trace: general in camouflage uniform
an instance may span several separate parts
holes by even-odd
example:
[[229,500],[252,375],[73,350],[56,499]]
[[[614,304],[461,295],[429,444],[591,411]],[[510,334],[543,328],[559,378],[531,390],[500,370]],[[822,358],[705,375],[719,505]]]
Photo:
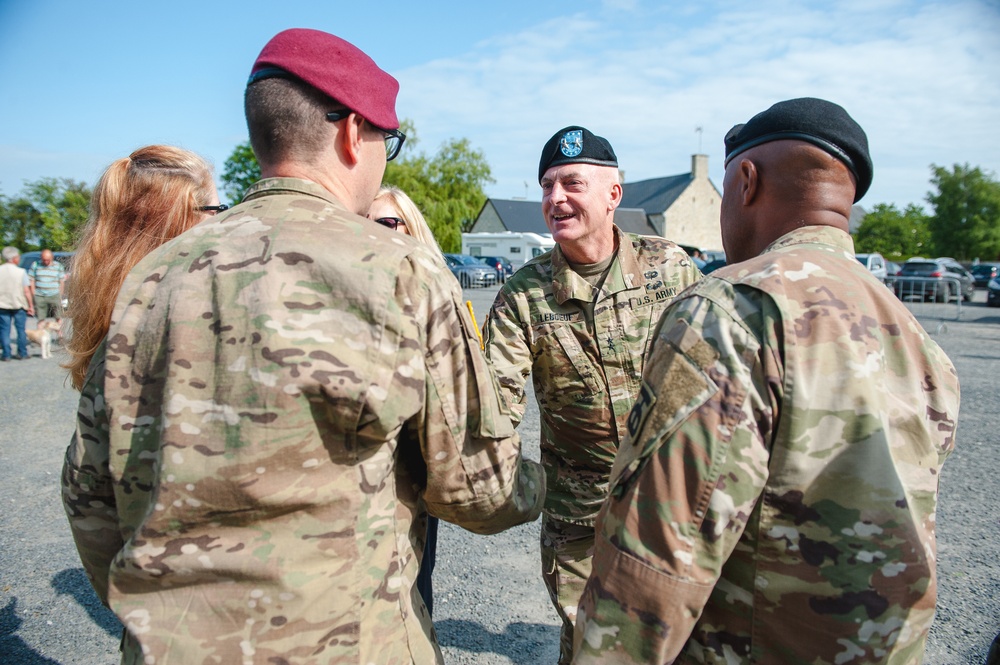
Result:
[[[105,348],[94,357],[81,398],[77,434],[68,450],[64,474],[64,500],[81,557],[97,592],[125,625],[122,662],[158,665],[204,663],[416,663],[442,663],[429,616],[414,586],[428,513],[484,534],[534,519],[540,512],[545,481],[537,464],[522,461],[516,437],[453,277],[438,254],[355,213],[370,204],[388,157],[383,134],[364,125],[395,127],[395,82],[357,49],[330,34],[292,29],[276,36],[262,52],[248,91],[248,112],[265,97],[278,109],[288,98],[298,109],[339,105],[299,82],[331,65],[353,74],[321,89],[332,98],[356,76],[369,85],[368,96],[337,125],[317,115],[325,130],[323,159],[305,163],[327,182],[351,183],[341,160],[353,156],[365,175],[338,195],[301,177],[267,177],[251,187],[242,204],[191,229],[139,262],[122,288]],[[254,142],[265,175],[284,171]],[[251,141],[261,137],[251,122]]]
[[[543,151],[539,175],[543,190],[543,214],[558,244],[553,250],[527,263],[501,288],[485,326],[486,351],[514,414],[515,425],[523,417],[526,400],[524,387],[531,374],[541,415],[541,456],[548,483],[541,537],[543,578],[563,623],[560,662],[569,663],[577,603],[590,570],[596,514],[607,493],[609,473],[637,392],[653,326],[668,302],[701,275],[684,251],[665,239],[624,234],[612,222],[621,191],[614,154],[607,142],[576,126],[558,132]],[[594,241],[602,242],[607,254],[584,255]],[[574,152],[575,139],[583,142],[580,154]]]
[[893,294],[856,261],[847,228],[851,205],[871,184],[871,164],[863,131],[838,105],[806,98],[781,103],[730,132],[723,207],[723,235],[727,256],[741,262],[712,273],[670,305],[658,329],[627,439],[616,458],[610,496],[599,518],[594,567],[578,612],[576,663],[798,663],[848,665],[855,663],[920,663],[934,610],[936,592],[934,518],[940,468],[953,447],[959,401],[958,380],[952,363]]

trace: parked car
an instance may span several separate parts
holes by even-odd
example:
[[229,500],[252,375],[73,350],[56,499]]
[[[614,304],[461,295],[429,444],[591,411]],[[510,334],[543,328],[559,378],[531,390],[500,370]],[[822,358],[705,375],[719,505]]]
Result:
[[706,263],[701,269],[702,273],[706,275],[728,264],[725,258],[720,259],[714,259]]
[[[41,251],[30,251],[21,254],[19,266],[29,272],[32,266],[41,259]],[[76,252],[58,251],[53,251],[53,259],[62,264],[68,277],[71,270],[71,260]],[[64,298],[62,302],[63,308],[68,307],[68,301]]]
[[902,266],[897,277],[894,281],[894,290],[897,296],[904,300],[917,298],[923,301],[932,300],[939,302],[946,302],[960,297],[966,301],[971,301],[975,288],[974,279],[971,273],[955,260],[949,258],[927,259],[920,258],[907,260]]
[[992,307],[1000,307],[1000,276],[997,276],[990,281],[987,285],[987,298],[986,305]]
[[994,263],[981,263],[971,267],[971,272],[974,278],[975,286],[980,287],[987,287],[989,282],[1000,275],[1000,264]]
[[444,256],[449,268],[460,284],[464,288],[482,287],[497,284],[497,275],[494,269],[478,261],[476,257],[463,254],[445,254]]
[[506,281],[513,273],[513,266],[509,259],[505,257],[495,256],[479,256],[478,259],[483,263],[493,268],[496,272],[498,281],[502,283]]
[[877,278],[884,283],[888,275],[887,266],[886,261],[882,255],[877,253],[860,253],[856,254],[857,260],[863,265]]
[[[40,260],[41,255],[41,251],[31,251],[21,254],[19,266],[29,272],[33,264]],[[54,260],[62,264],[68,275],[71,267],[71,260],[75,252],[59,251],[53,251],[53,256]]]

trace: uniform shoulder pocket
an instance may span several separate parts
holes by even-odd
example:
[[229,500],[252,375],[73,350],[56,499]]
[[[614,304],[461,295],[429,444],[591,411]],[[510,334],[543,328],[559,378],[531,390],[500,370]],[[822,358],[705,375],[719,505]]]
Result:
[[479,333],[473,321],[471,312],[465,305],[456,303],[457,309],[469,355],[470,380],[474,383],[475,395],[478,399],[479,413],[478,423],[473,432],[480,437],[496,439],[511,437],[515,431],[511,419],[511,412],[502,393],[496,376],[486,360]]
[[685,321],[675,322],[670,330],[661,331],[646,365],[641,389],[628,420],[628,434],[617,455],[611,475],[612,493],[623,489],[644,463],[691,415],[711,399],[718,391],[718,387],[707,372],[719,357],[717,351],[693,332]]

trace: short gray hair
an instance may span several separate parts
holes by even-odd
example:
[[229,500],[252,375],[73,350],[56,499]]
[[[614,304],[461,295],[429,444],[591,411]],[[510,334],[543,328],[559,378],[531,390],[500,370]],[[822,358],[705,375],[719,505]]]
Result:
[[2,256],[5,262],[9,262],[21,255],[19,251],[16,247],[8,246],[2,249]]

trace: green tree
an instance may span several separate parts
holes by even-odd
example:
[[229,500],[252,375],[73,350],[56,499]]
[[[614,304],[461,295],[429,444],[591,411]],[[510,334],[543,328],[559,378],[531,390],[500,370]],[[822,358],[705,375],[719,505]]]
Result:
[[[486,184],[494,182],[489,164],[481,151],[474,149],[468,139],[451,139],[445,142],[432,157],[416,150],[419,140],[412,121],[403,119],[400,129],[407,137],[399,157],[388,163],[383,179],[384,184],[397,186],[411,197],[424,216],[443,252],[459,252],[461,247],[461,233],[471,226],[487,198],[483,189]],[[260,169],[249,143],[245,142],[237,146],[225,163],[222,179],[225,193],[233,204],[238,203],[248,187],[260,177]]]
[[29,183],[26,188],[35,207],[41,215],[43,230],[40,246],[58,250],[68,250],[72,248],[88,218],[92,189],[84,183],[66,179],[44,178],[34,183]]
[[408,134],[403,152],[397,159],[387,165],[384,182],[398,187],[408,194],[424,215],[442,250],[446,252],[459,252],[461,248],[461,234],[470,228],[486,200],[484,185],[494,182],[490,167],[482,151],[474,149],[468,139],[448,139],[434,155],[414,154],[418,141],[412,124],[404,122],[404,133]]
[[71,250],[82,228],[87,221],[92,190],[84,183],[69,179],[43,178],[36,181],[26,183],[17,197],[0,199],[0,232],[4,245],[17,246],[23,251],[45,248],[56,250]]
[[901,213],[894,205],[881,203],[876,205],[863,219],[854,236],[856,251],[861,252],[877,252],[891,260],[904,260],[909,257],[933,253],[930,240],[930,232],[927,225],[927,216],[922,208],[913,204],[908,205]]
[[0,196],[0,245],[5,246],[13,246],[25,251],[38,248],[35,243],[41,234],[42,226],[41,216],[29,200],[22,196],[11,198]]
[[221,177],[224,193],[229,199],[230,205],[234,205],[240,202],[248,188],[261,177],[260,167],[248,140],[235,147],[230,156],[226,159]]
[[996,181],[993,175],[983,172],[979,167],[971,168],[967,163],[963,165],[955,164],[951,170],[931,164],[932,175],[931,182],[938,191],[928,193],[927,198],[935,210],[928,221],[932,241],[938,254],[953,257],[960,260],[979,258],[993,259],[1000,258],[1000,182]]

